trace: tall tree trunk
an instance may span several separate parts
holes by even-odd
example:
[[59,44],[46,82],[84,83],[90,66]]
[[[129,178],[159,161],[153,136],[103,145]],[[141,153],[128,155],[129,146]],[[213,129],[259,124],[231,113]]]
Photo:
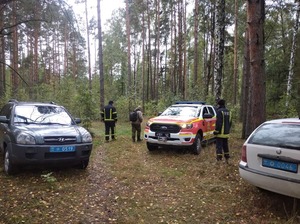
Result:
[[147,102],[150,98],[151,100],[153,99],[151,94],[152,86],[152,69],[151,56],[152,58],[151,51],[151,21],[150,16],[151,18],[150,11],[150,2],[147,0],[147,22],[148,32],[147,57],[148,64],[147,71],[147,92],[146,90],[147,96],[146,95]]
[[154,79],[153,85],[154,84],[155,98],[155,102],[158,103],[158,90],[159,90],[158,86],[158,82],[160,75],[160,0],[156,0],[156,38],[156,54],[154,62],[155,61],[156,61]]
[[179,80],[178,78],[179,84],[178,82],[179,88],[179,92],[181,97],[185,96],[184,95],[184,85],[183,66],[183,29],[182,31],[183,23],[183,9],[182,4],[183,6],[182,0],[179,0],[178,3],[178,48],[178,74]]
[[87,42],[88,58],[88,69],[89,85],[89,90],[91,93],[92,89],[92,82],[91,65],[91,55],[90,50],[91,52],[90,47],[90,35],[89,24],[88,15],[87,0],[85,0],[85,11],[86,21],[87,37]]
[[[77,81],[78,75],[78,66],[76,62],[77,62],[77,50],[76,46],[77,47],[75,42],[73,40],[72,45],[72,71],[75,83]],[[67,61],[69,61],[68,59]]]
[[248,28],[246,28],[245,35],[244,55],[243,68],[243,73],[242,86],[241,91],[242,89],[241,95],[241,99],[240,106],[241,104],[241,109],[240,116],[241,114],[240,120],[241,120],[243,124],[242,133],[242,138],[244,139],[250,135],[251,134],[250,130],[251,129],[246,126],[249,124],[248,120],[250,120],[250,114],[252,102],[251,101],[252,97],[251,99],[252,92],[250,86],[250,62],[249,41],[249,33]]
[[[6,69],[5,62],[5,39],[3,34],[1,32],[0,35],[0,97],[4,96],[6,90],[5,87],[6,82],[5,77],[5,67]],[[4,27],[3,18],[4,20],[4,11],[2,10],[0,10],[0,26],[1,28]]]
[[199,33],[198,29],[199,25],[199,0],[195,0],[194,13],[194,76],[192,84],[192,88],[194,88],[197,82],[198,76],[198,37]]
[[128,80],[128,84],[129,102],[129,106],[128,110],[130,111],[132,107],[131,105],[132,103],[132,98],[133,92],[131,77],[131,51],[130,34],[130,24],[129,7],[129,1],[131,0],[126,0],[126,21],[127,45],[127,66]]
[[210,46],[211,44],[210,51],[210,63],[208,66],[209,71],[207,72],[208,74],[208,83],[207,87],[209,87],[209,80],[212,80],[211,85],[211,95],[215,95],[215,81],[214,83],[215,75],[215,67],[214,67],[216,55],[214,52],[216,52],[216,35],[215,37],[216,29],[216,3],[214,2],[210,11],[211,11],[211,28],[209,29],[210,31],[211,41]]
[[101,111],[104,107],[104,98],[105,100],[104,93],[104,80],[103,63],[103,59],[102,40],[102,35],[101,16],[101,7],[100,0],[97,0],[97,7],[98,25],[98,38],[99,44],[98,49],[99,67],[99,71],[100,89],[100,109]]
[[293,82],[294,70],[295,59],[296,49],[297,36],[299,24],[300,5],[300,1],[298,0],[297,3],[297,8],[295,21],[293,33],[291,50],[290,57],[289,71],[288,75],[287,86],[287,91],[286,104],[286,108],[288,108],[290,99],[291,98],[292,82]]
[[265,73],[264,50],[264,30],[265,8],[265,0],[248,0],[247,9],[247,26],[249,30],[249,38],[250,72],[250,89],[252,90],[252,94],[249,96],[251,99],[251,103],[250,118],[247,122],[247,127],[246,133],[252,132],[256,127],[265,121],[266,117],[266,86]]
[[223,73],[224,53],[225,32],[225,0],[217,0],[217,4],[216,25],[216,45],[215,72],[215,87],[214,85],[215,90],[215,94],[216,98],[221,97],[222,91],[222,83]]
[[39,42],[40,30],[40,25],[41,25],[39,21],[41,18],[41,12],[42,7],[40,2],[38,1],[35,2],[34,13],[34,17],[36,21],[35,20],[34,27],[34,32],[33,36],[34,40],[34,48],[33,53],[34,51],[33,58],[33,65],[32,84],[31,89],[33,90],[32,93],[33,94],[31,97],[32,99],[36,99],[37,97],[37,91],[35,87],[38,85],[39,81],[39,45],[38,47]]
[[187,97],[187,83],[188,85],[187,78],[187,45],[187,21],[186,17],[187,12],[186,7],[186,0],[183,1],[183,7],[182,5],[183,11],[183,77],[184,81],[183,86],[183,99],[186,99]]
[[237,89],[238,71],[238,56],[237,58],[238,52],[238,0],[235,0],[235,17],[234,34],[234,73],[233,77],[234,81],[233,86],[233,104],[236,105],[237,103],[237,93],[238,93]]
[[143,24],[142,31],[142,111],[145,111],[145,90],[146,92],[145,85],[145,64],[146,60],[145,53],[146,33],[145,34],[146,30],[145,16],[145,12],[143,12],[142,17],[142,26]]
[[[19,80],[18,77],[18,31],[17,26],[14,26],[13,28],[12,39],[12,58],[11,62],[13,70],[11,72],[11,77],[12,85],[11,93],[12,97],[16,98],[18,93]],[[18,2],[17,1],[13,1],[12,12],[12,24],[17,24],[17,6]]]
[[177,57],[178,53],[177,41],[178,37],[177,35],[177,31],[176,27],[177,27],[176,13],[177,11],[176,4],[174,4],[173,9],[173,14],[172,12],[173,17],[172,19],[173,41],[171,44],[173,50],[172,54],[172,62],[171,60],[173,72],[172,77],[172,90],[171,90],[174,95],[177,95],[178,93],[178,85],[179,77]]

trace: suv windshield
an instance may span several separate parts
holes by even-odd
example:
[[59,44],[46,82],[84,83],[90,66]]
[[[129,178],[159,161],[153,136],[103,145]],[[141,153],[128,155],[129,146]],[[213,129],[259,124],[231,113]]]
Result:
[[286,124],[274,124],[270,123],[262,126],[255,132],[249,140],[250,145],[251,144],[255,144],[272,146],[286,148],[296,149],[300,150],[300,125]]
[[21,124],[19,123],[28,124],[59,124],[68,125],[72,124],[72,120],[70,116],[68,114],[63,108],[54,106],[36,105],[20,105],[15,107],[14,123],[16,123]]
[[187,106],[172,106],[168,108],[160,115],[163,116],[182,116],[193,117],[197,117],[197,107]]

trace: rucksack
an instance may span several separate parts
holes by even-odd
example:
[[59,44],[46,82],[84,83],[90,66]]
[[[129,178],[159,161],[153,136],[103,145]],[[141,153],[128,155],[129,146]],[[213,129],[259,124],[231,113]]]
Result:
[[136,111],[131,111],[133,112],[130,112],[129,118],[131,122],[133,122],[137,121],[138,117],[138,115]]

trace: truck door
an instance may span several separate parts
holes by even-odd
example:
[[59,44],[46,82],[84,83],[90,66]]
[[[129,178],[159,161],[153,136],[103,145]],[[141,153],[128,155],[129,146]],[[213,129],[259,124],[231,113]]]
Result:
[[206,106],[203,109],[203,115],[202,115],[206,129],[205,127],[205,138],[206,140],[210,139],[214,137],[213,132],[215,129],[215,124],[216,116],[214,111],[213,108]]

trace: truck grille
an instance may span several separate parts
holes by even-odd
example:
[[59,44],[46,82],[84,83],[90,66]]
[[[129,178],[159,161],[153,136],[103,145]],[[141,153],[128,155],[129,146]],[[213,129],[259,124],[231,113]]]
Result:
[[58,145],[62,145],[76,143],[76,137],[72,136],[60,136],[55,137],[51,136],[52,137],[44,137],[44,140],[45,144],[49,144],[54,145],[52,144]]
[[171,124],[162,124],[154,123],[150,125],[150,130],[153,132],[159,132],[172,133],[176,133],[180,132],[181,128],[179,125]]

